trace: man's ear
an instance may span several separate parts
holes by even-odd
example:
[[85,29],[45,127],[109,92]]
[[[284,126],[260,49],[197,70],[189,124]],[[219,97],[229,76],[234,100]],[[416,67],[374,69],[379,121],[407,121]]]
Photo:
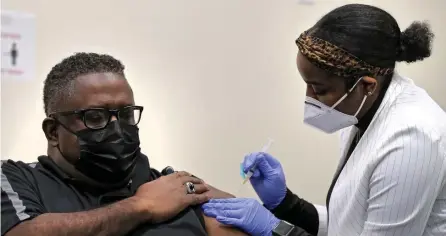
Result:
[[378,80],[375,78],[367,76],[364,76],[363,79],[364,84],[367,97],[368,96],[372,95],[377,91],[378,87]]
[[57,146],[58,144],[58,135],[57,131],[58,125],[56,120],[48,117],[43,120],[42,125],[43,132],[44,132],[50,146]]

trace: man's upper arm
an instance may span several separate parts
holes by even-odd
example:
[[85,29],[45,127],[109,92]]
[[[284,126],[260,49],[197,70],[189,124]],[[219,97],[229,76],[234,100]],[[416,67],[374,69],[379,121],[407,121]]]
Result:
[[248,235],[239,230],[231,227],[225,226],[219,223],[216,219],[209,217],[208,217],[203,214],[204,219],[206,227],[206,232],[207,232],[209,236],[243,236]]
[[17,165],[17,164],[10,161],[6,162],[2,161],[1,164],[1,234],[3,235],[18,224],[22,222],[33,218],[43,213],[43,208],[35,191],[35,190],[25,176],[23,172]]
[[439,139],[433,139],[431,135],[416,129],[409,129],[396,134],[388,141],[386,146],[380,150],[382,158],[371,176],[369,186],[370,190],[368,202],[367,217],[361,236],[376,235],[392,235],[396,236],[409,235],[422,235],[426,226],[431,211],[435,201],[445,182],[446,172],[446,162],[445,152],[442,148]]
[[[248,235],[237,229],[220,224],[217,220],[211,217],[208,217],[202,213],[204,220],[206,230],[209,236],[218,236],[222,235],[227,236],[225,235],[232,236],[241,236]],[[208,193],[211,198],[231,198],[235,197],[233,195],[220,190],[209,185],[208,184],[209,189],[210,189]]]

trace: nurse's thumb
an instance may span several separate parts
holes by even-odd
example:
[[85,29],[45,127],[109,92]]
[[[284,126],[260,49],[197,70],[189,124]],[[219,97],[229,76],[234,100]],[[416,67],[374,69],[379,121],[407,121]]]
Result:
[[270,172],[272,171],[272,167],[271,166],[266,159],[265,154],[259,154],[262,155],[259,159],[257,164],[257,168],[259,171],[262,176],[267,177]]

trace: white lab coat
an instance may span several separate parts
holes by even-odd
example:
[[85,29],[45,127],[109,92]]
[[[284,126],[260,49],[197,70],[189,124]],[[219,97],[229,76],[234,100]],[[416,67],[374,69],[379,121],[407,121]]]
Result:
[[[394,77],[382,102],[367,130],[363,135],[341,173],[331,194],[328,224],[326,206],[316,206],[319,214],[320,228],[318,235],[323,236],[352,236],[356,235],[367,236],[397,236],[446,235],[446,114],[429,96],[424,90],[416,86],[412,80],[403,77],[395,73]],[[354,126],[341,131],[341,157],[340,164],[344,161],[349,147],[357,131]]]

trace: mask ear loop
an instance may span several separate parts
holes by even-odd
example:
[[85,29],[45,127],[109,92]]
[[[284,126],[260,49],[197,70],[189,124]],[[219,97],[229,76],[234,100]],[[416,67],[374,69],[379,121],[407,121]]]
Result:
[[[57,119],[53,117],[54,120],[66,130],[70,133],[71,133],[76,136],[77,140],[78,138],[75,132],[74,132],[69,128]],[[60,147],[58,143],[57,148],[63,157],[64,157],[66,160],[65,155],[60,148]],[[78,157],[78,161],[80,158],[81,157]]]
[[362,108],[368,96],[366,95],[364,95],[364,97],[362,101],[360,106],[359,107],[357,111],[354,115],[355,118],[357,115],[358,115]]
[[[343,101],[354,89],[359,82],[360,81],[364,78],[362,77],[358,79],[353,86],[349,89],[347,93],[345,93],[332,107],[331,105],[331,109],[333,109]],[[365,102],[365,98],[364,97],[362,104]]]

